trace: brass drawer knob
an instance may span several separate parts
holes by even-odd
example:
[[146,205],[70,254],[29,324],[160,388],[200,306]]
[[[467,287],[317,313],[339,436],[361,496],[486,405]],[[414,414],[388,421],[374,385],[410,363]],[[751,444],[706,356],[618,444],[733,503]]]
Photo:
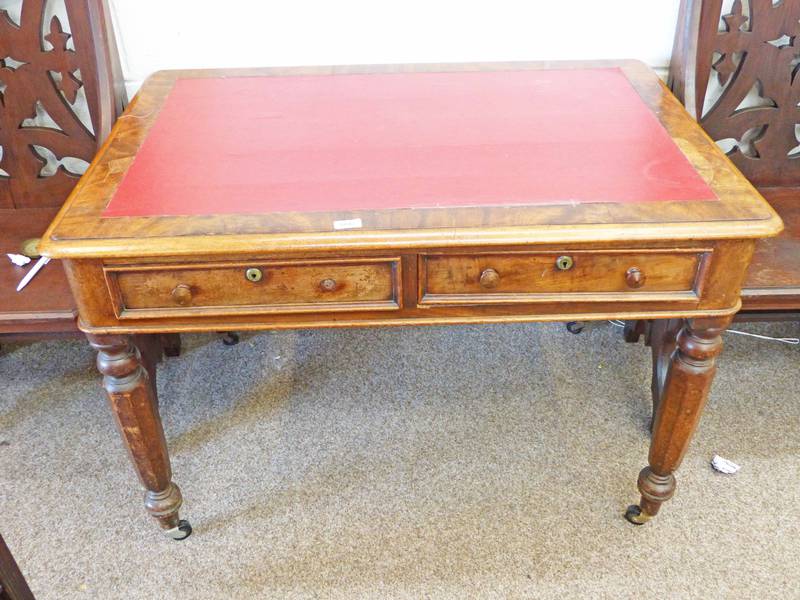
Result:
[[261,270],[257,268],[248,268],[245,272],[245,276],[247,280],[255,283],[261,281],[263,277],[263,274]]
[[491,268],[487,268],[481,273],[480,278],[480,285],[485,288],[494,288],[499,284],[500,276],[496,270]]
[[632,267],[627,270],[626,275],[626,281],[627,285],[631,288],[640,288],[644,285],[645,281],[645,275],[638,267]]
[[329,278],[325,278],[320,283],[320,288],[324,291],[328,292],[336,290],[337,285],[336,280]]
[[183,284],[178,284],[173,290],[171,294],[173,301],[177,304],[181,306],[187,306],[191,304],[192,298],[192,292],[190,286]]
[[574,261],[572,257],[567,255],[557,257],[556,262],[556,267],[560,270],[565,271],[570,269],[574,266]]

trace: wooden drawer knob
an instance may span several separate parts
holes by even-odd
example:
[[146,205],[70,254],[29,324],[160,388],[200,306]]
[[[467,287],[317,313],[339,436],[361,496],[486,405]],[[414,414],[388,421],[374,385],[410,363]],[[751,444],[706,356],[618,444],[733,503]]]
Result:
[[480,278],[480,285],[485,288],[493,288],[497,286],[499,282],[500,278],[499,273],[495,270],[491,268],[487,268],[481,273]]
[[329,292],[335,290],[337,286],[337,282],[335,280],[330,278],[325,278],[320,283],[320,288],[324,291]]
[[192,292],[190,286],[183,284],[178,284],[173,290],[171,294],[172,298],[176,304],[183,306],[187,306],[191,304],[192,298]]
[[644,274],[638,267],[632,267],[627,270],[626,275],[626,282],[629,287],[634,289],[641,288],[644,284],[646,279]]

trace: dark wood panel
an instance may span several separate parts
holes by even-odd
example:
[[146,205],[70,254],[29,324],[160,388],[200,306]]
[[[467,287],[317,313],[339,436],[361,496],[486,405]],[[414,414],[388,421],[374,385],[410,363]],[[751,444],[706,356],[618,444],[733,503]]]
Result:
[[[66,19],[49,11],[46,0],[21,0],[19,22],[14,22],[6,10],[0,10],[0,198],[0,253],[21,253],[21,241],[42,237],[48,225],[109,133],[125,101],[124,85],[106,0],[69,0],[65,3]],[[4,255],[0,255],[0,334],[20,336],[76,332],[76,310],[61,263],[54,261],[45,266],[22,291],[16,293],[16,287],[26,270],[12,265]]]
[[61,262],[54,259],[41,270],[21,292],[16,292],[16,287],[29,267],[17,267],[6,258],[6,253],[20,253],[23,241],[41,236],[57,211],[53,208],[0,210],[0,332],[29,330],[32,322],[38,320],[47,321],[46,328],[62,328],[76,330],[75,321],[77,310]]
[[800,308],[800,186],[789,188],[762,188],[763,193],[784,220],[785,229],[778,237],[762,240],[757,244],[755,252],[742,293],[743,309],[792,308]]
[[743,310],[759,312],[773,310],[783,311],[777,318],[800,307],[800,142],[797,135],[797,106],[800,101],[796,63],[795,39],[800,11],[800,0],[763,0],[735,1],[726,14],[722,0],[682,0],[670,72],[670,86],[712,138],[730,146],[729,157],[758,188],[785,222],[785,229],[778,237],[759,241],[742,293]]
[[[13,22],[6,11],[0,11],[0,58],[3,106],[0,116],[0,146],[3,150],[0,165],[6,185],[0,186],[0,207],[60,207],[109,133],[124,100],[124,88],[109,17],[104,0],[78,0],[66,2],[67,22],[55,14],[46,22],[46,0],[23,0],[19,24]],[[88,123],[79,115],[88,112]]]
[[[724,140],[733,145],[729,155],[738,168],[757,186],[797,185],[800,175],[797,149],[800,144],[795,131],[800,90],[796,84],[795,58],[797,53],[794,43],[800,12],[800,0],[745,0],[735,0],[729,12],[723,13],[723,0],[684,0],[673,59],[672,78],[674,90],[685,100],[690,111],[714,140]],[[685,98],[687,90],[694,90],[694,97]]]

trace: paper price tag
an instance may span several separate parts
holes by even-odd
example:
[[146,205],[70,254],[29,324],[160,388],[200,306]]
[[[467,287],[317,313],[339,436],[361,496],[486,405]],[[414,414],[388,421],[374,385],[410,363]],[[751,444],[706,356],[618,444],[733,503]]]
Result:
[[10,254],[6,254],[13,264],[17,266],[24,266],[31,262],[30,258],[26,256],[18,254],[14,254],[8,253]]
[[737,464],[727,459],[723,458],[718,455],[714,455],[711,462],[712,467],[717,471],[726,474],[734,474],[739,471],[741,467]]
[[354,219],[342,220],[338,220],[333,222],[333,226],[334,230],[338,230],[355,229],[362,228],[363,224],[361,218],[356,218]]

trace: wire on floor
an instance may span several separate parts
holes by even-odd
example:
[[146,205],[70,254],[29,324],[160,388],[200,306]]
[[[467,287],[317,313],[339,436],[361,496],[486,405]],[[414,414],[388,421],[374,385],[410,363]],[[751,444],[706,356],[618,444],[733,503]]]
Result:
[[769,341],[773,341],[790,345],[800,345],[800,339],[789,337],[778,337],[762,335],[738,330],[729,329],[725,332]]
[[[725,331],[728,333],[745,336],[768,341],[773,341],[790,345],[800,345],[800,339],[792,337],[777,337],[758,334],[733,329],[729,329]],[[617,320],[609,320],[609,323],[615,327],[624,328],[625,324],[623,321]]]

